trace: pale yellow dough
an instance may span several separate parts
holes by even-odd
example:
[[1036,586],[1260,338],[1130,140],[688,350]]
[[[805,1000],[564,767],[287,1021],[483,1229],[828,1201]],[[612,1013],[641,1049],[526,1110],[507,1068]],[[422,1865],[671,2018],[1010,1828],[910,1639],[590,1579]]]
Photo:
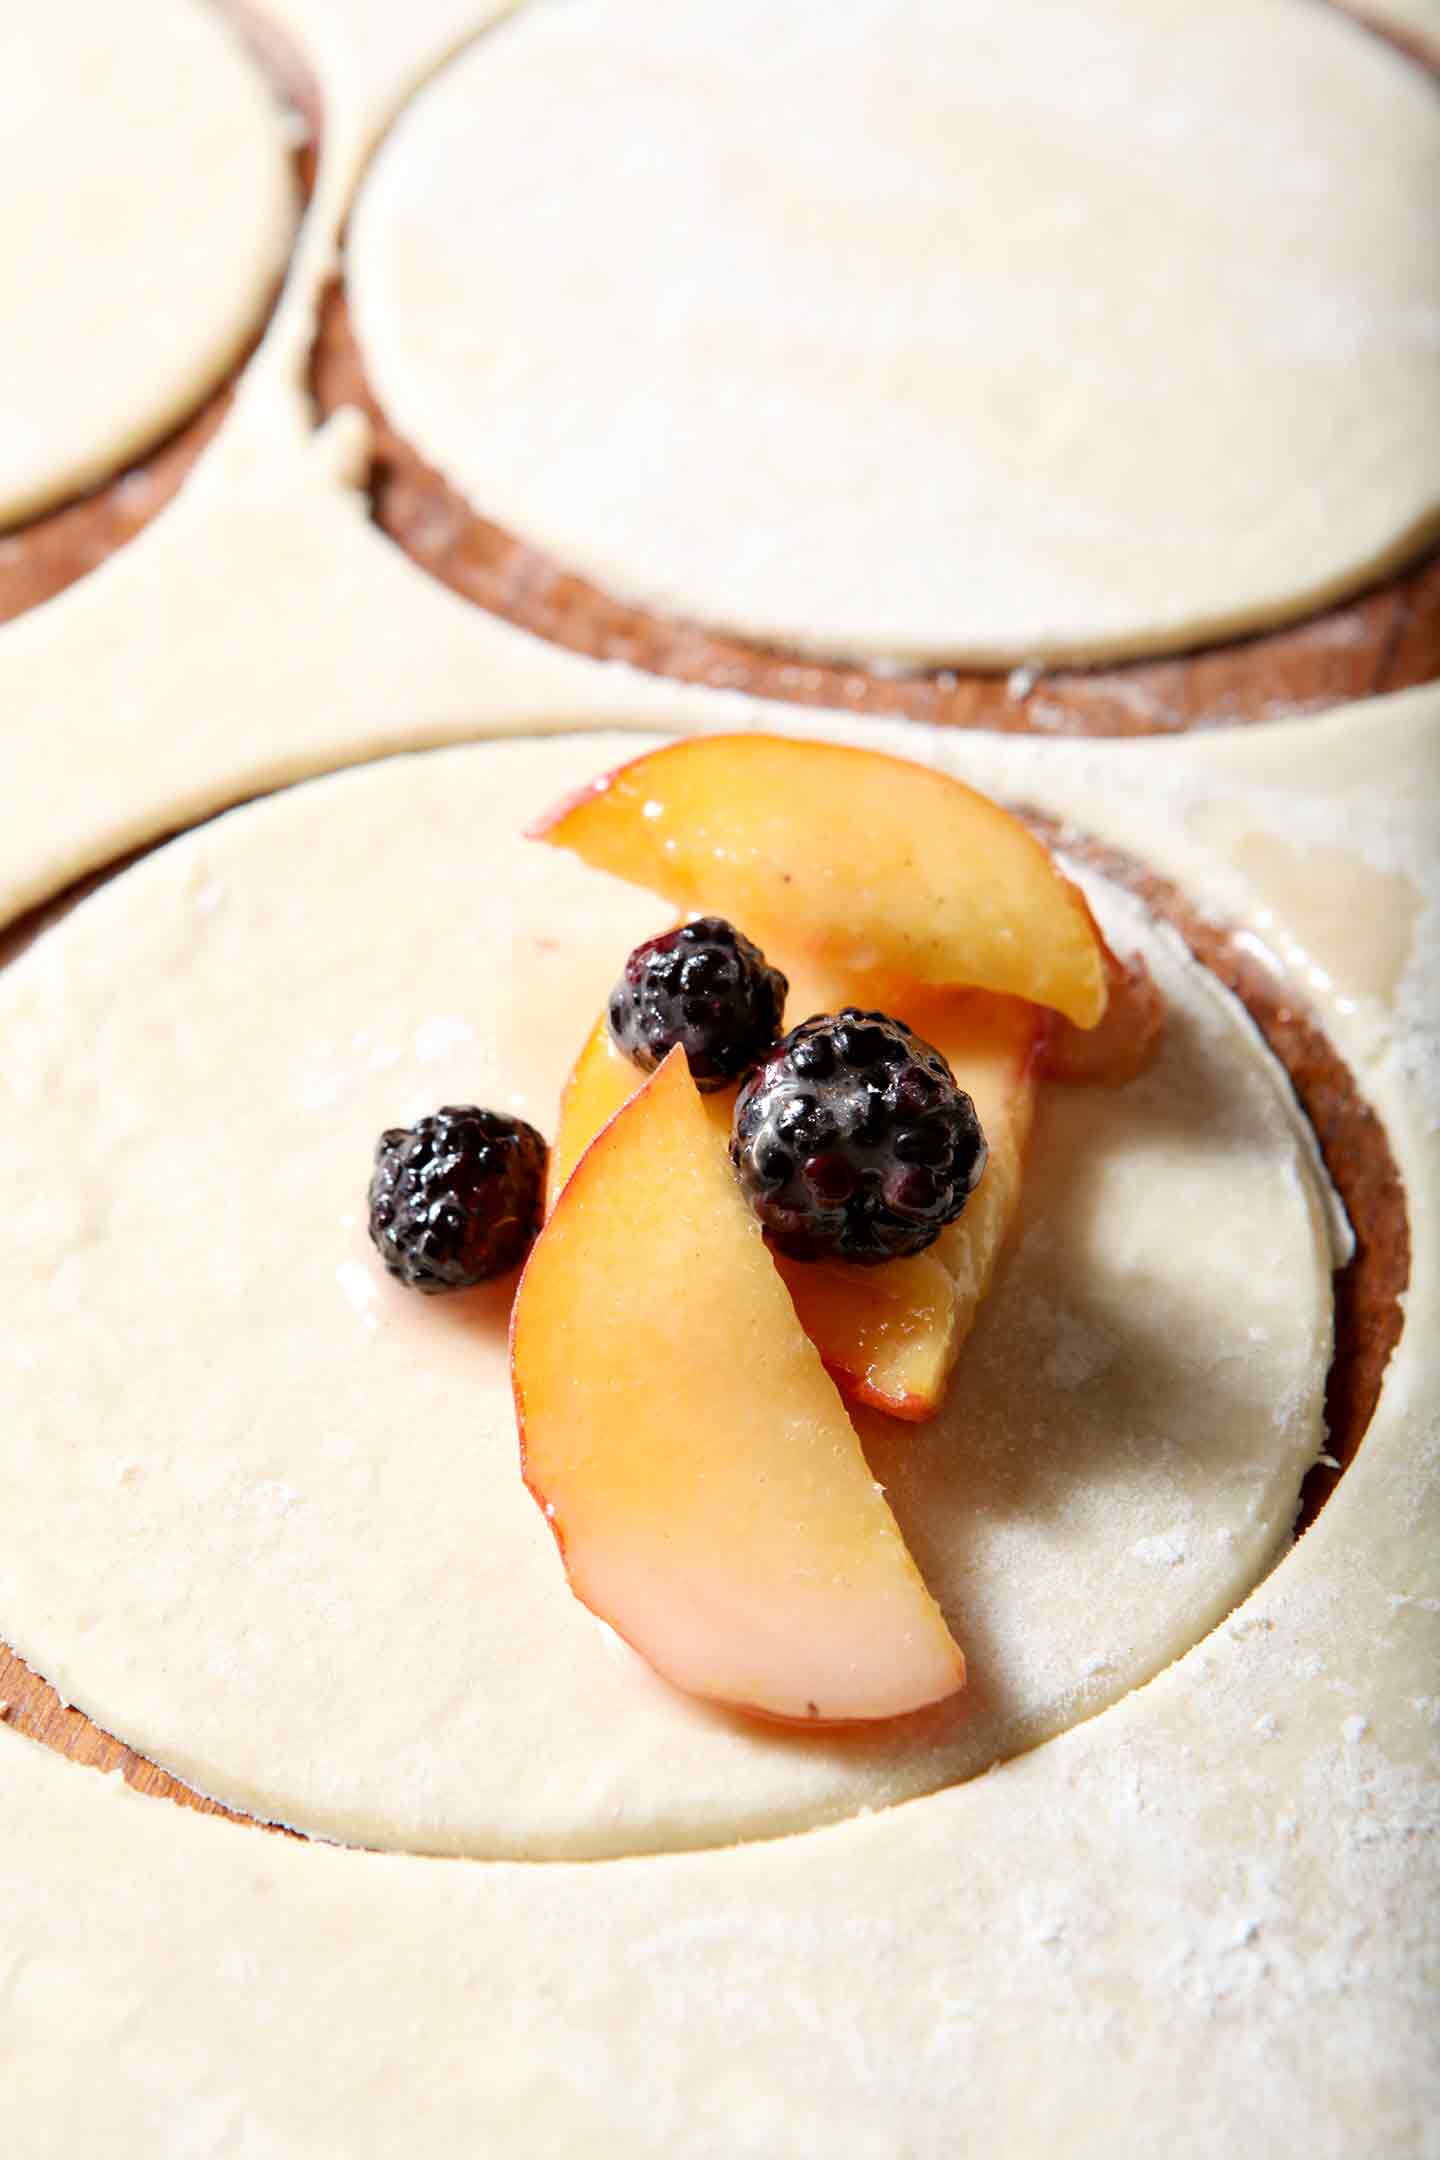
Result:
[[[483,0],[273,0],[323,79],[326,153],[287,295],[214,447],[174,505],[111,564],[0,634],[0,913],[7,917],[86,866],[254,789],[403,746],[536,728],[786,726],[918,755],[1126,846],[1178,881],[1304,991],[1391,1135],[1413,1222],[1409,1322],[1362,1453],[1317,1526],[1216,1633],[1124,1701],[982,1779],[819,1832],[727,1850],[606,1864],[476,1864],[332,1851],[192,1818],[112,1789],[0,1728],[0,2146],[35,2160],[97,2150],[362,2160],[664,2155],[693,2160],[948,2160],[968,2144],[1016,2160],[1305,2152],[1316,2160],[1428,2152],[1436,2118],[1436,1746],[1440,1138],[1440,694],[1433,689],[1228,736],[1095,744],[956,736],[756,706],[578,660],[452,599],[364,522],[364,433],[345,421],[312,444],[301,381],[314,303],[366,151],[410,87],[498,8]],[[94,1578],[98,1596],[113,1569],[165,1595],[176,1552],[115,1548]],[[146,887],[125,885],[140,950],[185,945],[195,912],[147,924]],[[220,1407],[243,1319],[232,1303],[215,1333],[215,1382],[196,1414]],[[106,1301],[76,1316],[76,1365],[104,1338]],[[0,1625],[22,1640],[27,1615],[0,1565]],[[42,1054],[28,1022],[7,1030],[4,1067]],[[1373,139],[1346,159],[1345,187],[1372,185]],[[16,1367],[7,1313],[0,1364],[19,1401],[34,1401]],[[272,1348],[248,1331],[247,1387]],[[299,1404],[289,1430],[315,1430],[315,1405]],[[1271,118],[1293,85],[1271,74]]]
[[285,117],[275,94],[217,7],[195,0],[47,0],[0,10],[0,200],[6,207],[0,319],[4,390],[0,405],[0,529],[116,472],[202,402],[258,327],[284,267],[298,208]]
[[1440,894],[1432,843],[1440,806],[1440,694],[1429,690],[1271,729],[1179,741],[1095,746],[826,727],[946,761],[996,791],[1037,800],[1149,858],[1232,921],[1306,989],[1391,1134],[1415,1229],[1408,1326],[1360,1456],[1316,1527],[1220,1629],[1128,1699],[980,1780],[828,1830],[716,1852],[576,1866],[432,1862],[289,1845],[128,1797],[0,1732],[0,1973],[6,1987],[6,2128],[34,2160],[67,2160],[87,2136],[169,2138],[177,2150],[378,2156],[684,2154],[687,2160],[809,2160],[819,2142],[839,2160],[949,2160],[961,2121],[1009,2159],[1139,2160],[1159,2144],[1186,2160],[1226,2150],[1423,2153],[1440,2077],[1435,2048],[1436,1744],[1436,1330],[1440,1104],[1434,1020],[1440,981]]
[[[0,985],[8,1124],[8,1233],[0,1263],[0,1466],[11,1495],[0,1529],[14,1643],[71,1701],[208,1792],[268,1817],[350,1842],[434,1852],[579,1857],[712,1844],[787,1831],[953,1782],[1103,1706],[1167,1663],[1229,1611],[1285,1542],[1301,1477],[1318,1451],[1329,1338],[1330,1225],[1288,1099],[1242,1014],[1116,895],[1095,894],[1118,947],[1143,943],[1173,1011],[1162,1063],[1129,1090],[1053,1090],[1042,1096],[1016,1253],[967,1350],[942,1418],[922,1431],[866,1419],[872,1462],[972,1664],[968,1697],[902,1734],[802,1739],[720,1715],[669,1690],[567,1594],[550,1537],[520,1479],[504,1337],[511,1285],[447,1306],[392,1286],[365,1238],[364,1194],[376,1134],[450,1100],[512,1108],[551,1132],[566,1071],[631,946],[669,920],[669,908],[520,836],[527,820],[637,746],[616,736],[488,746],[383,764],[235,813],[134,870],[35,948]],[[684,1407],[656,1372],[656,1412],[683,1433]]]
[[[1440,2078],[1435,2046],[1435,1666],[1440,1647],[1435,1551],[1436,1331],[1413,1323],[1435,1309],[1440,1103],[1435,1074],[1440,698],[1432,690],[1285,727],[1184,742],[1083,746],[902,736],[912,750],[951,751],[973,779],[1046,799],[1180,875],[1305,983],[1392,1135],[1416,1230],[1408,1327],[1362,1452],[1318,1524],[1221,1629],[1125,1701],[978,1781],[846,1825],[733,1850],[586,1866],[437,1863],[293,1845],[132,1798],[0,1731],[0,1978],[6,1987],[6,2129],[32,2160],[65,2160],[87,2140],[167,2139],[178,2151],[379,2156],[685,2154],[688,2160],[809,2160],[819,2143],[839,2160],[949,2160],[961,2121],[1010,2159],[1140,2160],[1160,2143],[1184,2160],[1228,2150],[1422,2154]],[[225,905],[202,881],[186,910],[134,909],[134,927],[183,940]],[[1404,892],[1411,929],[1399,953],[1374,896]]]
[[1337,12],[1305,0],[1011,0],[849,0],[819,8],[749,0],[597,0],[528,10],[479,40],[420,93],[384,142],[358,198],[346,256],[355,322],[372,382],[393,422],[482,512],[628,600],[788,646],[917,660],[1091,657],[1172,646],[1288,616],[1373,576],[1440,522],[1440,266],[1431,211],[1440,189],[1440,109],[1422,73]]

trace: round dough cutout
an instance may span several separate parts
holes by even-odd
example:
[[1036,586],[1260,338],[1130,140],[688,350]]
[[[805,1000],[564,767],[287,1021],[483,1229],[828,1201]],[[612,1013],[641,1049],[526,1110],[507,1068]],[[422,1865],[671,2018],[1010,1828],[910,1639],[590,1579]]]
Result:
[[419,94],[378,154],[352,219],[347,284],[366,371],[389,420],[474,508],[622,600],[790,649],[920,662],[1095,658],[1174,648],[1281,620],[1354,588],[1417,549],[1440,517],[1435,381],[1440,358],[1440,268],[1429,209],[1440,191],[1440,110],[1422,73],[1343,15],[1307,0],[1093,0],[845,0],[822,8],[748,0],[589,0],[524,10],[481,38]]
[[1105,1707],[1175,1658],[1230,1611],[1284,1545],[1302,1476],[1318,1450],[1330,1328],[1328,1219],[1283,1079],[1241,1009],[1136,904],[1097,884],[1094,898],[1122,950],[1141,944],[1172,1002],[1170,1043],[1157,1067],[1131,1087],[1043,1092],[1016,1243],[932,1426],[863,1425],[875,1472],[970,1661],[972,1686],[954,1705],[870,1733],[798,1735],[720,1712],[674,1692],[570,1596],[547,1526],[520,1481],[504,1339],[513,1279],[450,1301],[417,1298],[387,1279],[365,1238],[365,1191],[377,1132],[450,1100],[513,1108],[551,1133],[563,1078],[628,949],[670,918],[666,906],[519,835],[553,800],[642,747],[633,736],[477,745],[385,762],[304,785],[201,827],[116,880],[33,946],[0,980],[8,1141],[0,1355],[0,1626],[27,1660],[99,1723],[220,1800],[334,1839],[427,1852],[527,1858],[591,1857],[703,1846],[797,1830],[948,1785]]
[[12,7],[0,15],[0,197],[7,205],[3,315],[5,394],[0,416],[0,527],[19,522],[112,475],[169,431],[217,385],[256,331],[285,264],[294,228],[297,199],[284,114],[220,8],[201,0],[47,0],[43,7]]

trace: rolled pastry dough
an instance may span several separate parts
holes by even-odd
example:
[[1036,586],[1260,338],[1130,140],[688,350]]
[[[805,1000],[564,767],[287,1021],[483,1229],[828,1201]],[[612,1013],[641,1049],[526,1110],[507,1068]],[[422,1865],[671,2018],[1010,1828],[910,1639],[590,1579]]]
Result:
[[196,0],[47,0],[0,11],[0,199],[6,206],[0,313],[4,390],[0,403],[0,528],[113,474],[202,402],[258,327],[283,268],[295,224],[296,198],[284,113],[219,7]]
[[437,1853],[580,1858],[714,1844],[801,1828],[951,1783],[1103,1707],[1177,1656],[1233,1607],[1285,1542],[1301,1477],[1319,1447],[1330,1324],[1328,1219],[1285,1085],[1242,1011],[1130,902],[1095,894],[1119,945],[1143,944],[1173,1006],[1169,1048],[1148,1077],[1122,1091],[1053,1089],[1042,1095],[1018,1245],[966,1351],[944,1416],[925,1430],[866,1421],[872,1464],[972,1663],[968,1695],[900,1730],[800,1739],[676,1695],[569,1595],[546,1525],[521,1484],[504,1351],[509,1282],[456,1301],[421,1300],[386,1279],[364,1235],[365,1187],[377,1132],[449,1100],[512,1108],[551,1132],[563,1077],[629,947],[669,918],[663,905],[518,836],[537,811],[638,746],[614,736],[497,743],[383,763],[292,790],[190,834],[86,902],[0,980],[8,1186],[0,1360],[0,1578],[14,1647],[96,1720],[220,1799],[332,1838]]
[[419,94],[382,148],[357,203],[348,252],[349,293],[370,378],[395,426],[482,512],[626,600],[791,647],[919,661],[1092,657],[1174,647],[1302,613],[1416,549],[1440,518],[1440,265],[1430,209],[1440,192],[1440,109],[1422,72],[1339,12],[1307,0],[1010,0],[838,0],[825,8],[764,0],[581,0],[528,9],[481,38]]

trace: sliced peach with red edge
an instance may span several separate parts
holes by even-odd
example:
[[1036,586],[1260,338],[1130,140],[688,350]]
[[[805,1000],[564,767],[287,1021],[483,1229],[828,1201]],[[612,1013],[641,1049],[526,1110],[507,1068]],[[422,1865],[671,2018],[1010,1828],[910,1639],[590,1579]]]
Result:
[[678,1049],[599,1132],[567,1181],[526,1265],[512,1314],[511,1359],[524,1477],[558,1540],[572,1591],[666,1678],[692,1694],[775,1719],[830,1723],[895,1717],[947,1698],[964,1685],[964,1660],[912,1559],[833,1384],[801,1327]]
[[1109,992],[1104,1016],[1095,1028],[1083,1032],[1068,1020],[1054,1014],[1040,1058],[1041,1077],[1074,1084],[1119,1086],[1135,1078],[1153,1062],[1163,1042],[1166,1025],[1166,1002],[1141,955],[1124,962],[1105,944],[1103,954]]
[[[575,1167],[599,1131],[636,1092],[647,1077],[643,1070],[615,1045],[603,1012],[587,1037],[562,1091],[555,1135],[549,1151],[546,1200],[547,1212],[552,1209]],[[702,1094],[702,1104],[722,1148],[728,1145],[736,1089],[732,1087]]]
[[1001,806],[946,775],[899,758],[824,742],[758,734],[687,738],[632,760],[539,819],[530,836],[573,851],[593,867],[665,895],[681,907],[725,915],[763,946],[772,941],[810,954],[832,971],[937,985],[982,987],[1052,1008],[1083,1029],[1098,1024],[1107,1002],[1103,945],[1083,898],[1038,839]]
[[[985,1173],[962,1214],[927,1251],[865,1269],[840,1260],[804,1262],[773,1255],[803,1325],[845,1397],[896,1417],[917,1422],[937,1413],[953,1366],[991,1283],[1018,1203],[1022,1163],[1033,1114],[1036,1054],[1048,1020],[1037,1007],[981,991],[904,991],[897,994],[872,979],[844,982],[772,952],[769,956],[790,978],[786,1024],[854,1002],[903,1018],[947,1057],[959,1084],[973,1099],[990,1148]],[[639,1068],[613,1044],[603,1015],[587,1039],[563,1093],[550,1162],[551,1205],[592,1138],[642,1083]],[[702,1098],[720,1149],[728,1146],[734,1089]]]

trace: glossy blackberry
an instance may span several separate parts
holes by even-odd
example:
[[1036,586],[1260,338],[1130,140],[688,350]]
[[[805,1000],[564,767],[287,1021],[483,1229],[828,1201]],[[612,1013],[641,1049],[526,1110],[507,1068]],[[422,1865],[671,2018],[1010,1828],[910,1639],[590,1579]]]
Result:
[[788,983],[751,941],[722,918],[704,916],[642,944],[631,953],[608,1002],[608,1021],[613,1040],[641,1069],[654,1070],[677,1043],[684,1048],[692,1077],[701,1090],[716,1090],[739,1078],[771,1047],[779,1031]]
[[509,1270],[524,1257],[539,1228],[547,1155],[546,1143],[535,1129],[518,1118],[468,1105],[444,1107],[412,1127],[385,1130],[378,1142],[369,1193],[369,1233],[388,1270],[406,1284],[430,1295],[465,1289]]
[[883,1014],[848,1008],[837,1015],[812,1018],[789,1032],[739,1091],[732,1125],[731,1158],[749,1202],[776,1246],[796,1259],[839,1257],[870,1265],[924,1250],[959,1213],[983,1174],[988,1150],[972,1101],[957,1085],[945,1058],[904,1024]]

